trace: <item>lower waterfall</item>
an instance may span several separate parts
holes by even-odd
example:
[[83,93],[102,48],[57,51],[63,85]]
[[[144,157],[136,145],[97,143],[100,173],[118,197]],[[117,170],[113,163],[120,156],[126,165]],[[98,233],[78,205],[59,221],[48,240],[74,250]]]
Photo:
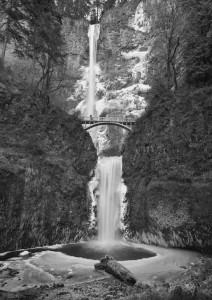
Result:
[[119,227],[120,229],[121,204],[122,192],[121,194],[122,174],[122,157],[106,157],[101,159],[100,170],[99,168],[100,173],[99,192],[99,198],[97,207],[98,213],[98,237],[99,241],[104,242],[114,242],[118,237]]

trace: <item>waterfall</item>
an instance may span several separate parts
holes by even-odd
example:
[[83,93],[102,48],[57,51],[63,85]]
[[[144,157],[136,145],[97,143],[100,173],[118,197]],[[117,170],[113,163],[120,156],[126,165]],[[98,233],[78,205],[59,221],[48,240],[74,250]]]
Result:
[[117,239],[118,233],[120,226],[121,202],[121,195],[122,173],[122,157],[104,157],[100,165],[100,181],[99,190],[98,213],[98,239],[102,242],[113,242]]
[[88,36],[89,38],[89,52],[90,56],[89,61],[89,72],[88,89],[87,106],[87,110],[86,112],[87,116],[91,116],[90,115],[94,116],[95,114],[95,104],[96,100],[95,98],[96,90],[95,86],[96,68],[96,59],[97,45],[97,41],[99,37],[100,25],[98,24],[93,24],[89,26]]
[[[97,202],[98,235],[99,242],[113,242],[117,239],[119,230],[121,226],[121,219],[122,179],[122,157],[105,157],[100,159],[96,170],[96,177],[97,183],[93,181],[89,186],[92,197],[92,203]],[[99,37],[100,25],[97,24],[90,25],[88,34],[89,38],[89,50],[90,56],[89,67],[88,92],[86,114],[88,116],[96,116],[96,107],[95,109],[96,101],[95,97],[96,91],[95,81],[96,75],[96,63],[97,41]],[[96,132],[91,131],[90,134],[95,144],[97,139]],[[91,220],[95,219],[95,214]],[[95,188],[95,197],[93,192]]]

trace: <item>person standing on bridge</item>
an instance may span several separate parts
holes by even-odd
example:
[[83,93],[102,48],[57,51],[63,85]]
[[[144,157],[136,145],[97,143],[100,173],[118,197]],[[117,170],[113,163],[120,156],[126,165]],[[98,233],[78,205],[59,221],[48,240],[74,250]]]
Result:
[[93,118],[91,114],[90,116],[90,120],[93,120]]

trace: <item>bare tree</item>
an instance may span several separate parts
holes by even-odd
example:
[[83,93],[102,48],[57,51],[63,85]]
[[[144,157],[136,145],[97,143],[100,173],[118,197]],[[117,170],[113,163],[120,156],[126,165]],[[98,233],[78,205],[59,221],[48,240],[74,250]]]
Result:
[[159,80],[166,86],[169,91],[173,86],[176,90],[178,87],[178,83],[177,58],[180,45],[180,40],[183,24],[183,17],[181,13],[181,8],[175,0],[171,0],[159,1],[156,0],[152,1],[148,1],[151,3],[146,2],[146,10],[148,14],[150,19],[151,31],[150,43],[151,47],[150,54],[150,58],[151,66],[150,75],[152,75]]

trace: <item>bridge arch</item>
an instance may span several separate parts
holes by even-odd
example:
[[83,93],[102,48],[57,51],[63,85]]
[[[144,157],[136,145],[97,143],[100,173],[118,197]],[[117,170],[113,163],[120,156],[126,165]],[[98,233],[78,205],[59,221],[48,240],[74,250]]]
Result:
[[97,126],[104,125],[114,125],[125,129],[129,131],[133,130],[129,127],[123,124],[115,122],[110,122],[112,121],[108,122],[104,121],[103,122],[99,122],[92,124],[86,128],[84,129],[87,130],[88,130]]

